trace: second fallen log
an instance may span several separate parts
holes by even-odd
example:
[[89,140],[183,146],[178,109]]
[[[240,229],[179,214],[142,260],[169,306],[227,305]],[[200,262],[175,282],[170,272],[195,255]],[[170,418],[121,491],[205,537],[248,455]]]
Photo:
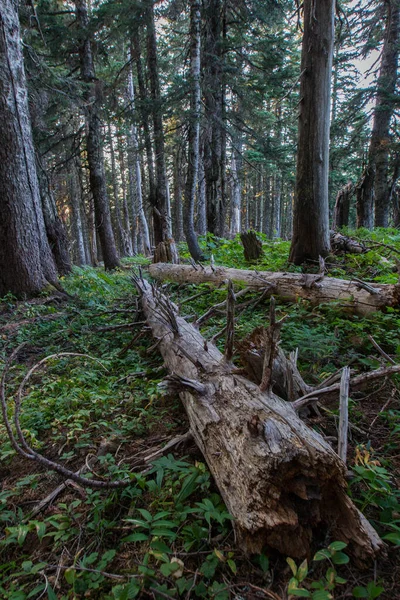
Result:
[[400,303],[400,286],[391,284],[364,283],[358,280],[349,281],[330,277],[325,277],[320,274],[315,275],[281,272],[261,272],[221,267],[195,267],[188,265],[172,265],[163,263],[151,264],[149,270],[151,276],[160,281],[169,280],[179,283],[204,283],[208,282],[218,284],[228,280],[245,285],[251,289],[260,289],[269,288],[269,293],[290,301],[296,301],[300,298],[306,299],[314,304],[318,304],[335,301],[341,301],[349,311],[364,315],[389,307],[397,307]]

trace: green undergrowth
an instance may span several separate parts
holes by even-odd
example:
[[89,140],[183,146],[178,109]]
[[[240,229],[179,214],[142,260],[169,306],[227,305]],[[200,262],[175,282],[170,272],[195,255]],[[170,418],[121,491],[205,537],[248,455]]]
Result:
[[[186,417],[177,396],[165,396],[160,385],[166,373],[154,341],[144,327],[129,269],[147,264],[144,258],[127,259],[124,269],[111,274],[92,268],[77,268],[61,284],[75,298],[65,303],[48,296],[28,302],[17,302],[11,295],[0,300],[0,354],[3,365],[11,350],[24,343],[8,375],[6,394],[10,418],[18,387],[26,373],[45,356],[55,355],[32,374],[26,385],[21,413],[21,426],[28,443],[38,452],[76,472],[97,453],[91,478],[130,479],[130,485],[120,490],[93,490],[70,483],[41,513],[32,516],[32,508],[63,481],[53,472],[15,454],[7,437],[4,425],[0,425],[0,523],[0,598],[18,600],[45,598],[58,599],[200,598],[221,600],[270,597],[263,590],[272,589],[278,598],[306,597],[321,600],[333,598],[391,598],[399,583],[395,574],[398,569],[394,548],[400,544],[400,496],[395,483],[399,475],[398,453],[400,429],[399,380],[381,381],[351,396],[349,467],[353,473],[349,493],[388,543],[389,558],[379,561],[374,571],[359,572],[349,559],[345,545],[327,536],[315,549],[312,561],[300,563],[264,553],[246,558],[235,543],[230,516],[199,451],[191,445],[175,449],[146,466],[142,457],[188,429]],[[285,305],[277,299],[277,318],[287,317],[282,329],[281,346],[287,352],[298,348],[298,364],[305,380],[314,385],[347,364],[360,373],[386,363],[375,349],[369,335],[398,363],[400,358],[400,312],[392,309],[364,318],[345,313],[336,303],[314,307],[304,300]],[[361,231],[356,235],[377,244],[366,254],[329,257],[326,262],[331,275],[392,283],[397,281],[395,248],[400,253],[400,235],[394,230],[380,230],[374,233]],[[175,302],[182,303],[181,314],[192,320],[226,298],[226,287],[216,289],[206,285],[170,285],[168,291]],[[239,240],[219,240],[210,235],[200,240],[204,251],[216,264],[248,269]],[[269,299],[255,307],[250,306],[239,314],[236,327],[237,341],[246,337],[256,327],[268,325]],[[289,242],[263,240],[265,257],[250,269],[286,271]],[[327,436],[335,436],[338,418],[337,403],[329,403],[308,424]],[[209,339],[224,328],[225,315],[219,314],[206,322],[200,331]],[[56,356],[61,353],[75,353],[81,356]],[[222,336],[216,343],[223,349]],[[139,325],[120,327],[138,321]],[[182,257],[188,252],[181,246]]]

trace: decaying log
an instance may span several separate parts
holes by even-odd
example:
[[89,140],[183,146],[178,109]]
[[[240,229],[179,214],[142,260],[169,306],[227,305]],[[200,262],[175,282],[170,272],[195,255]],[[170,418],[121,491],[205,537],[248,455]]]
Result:
[[344,280],[330,277],[324,277],[323,274],[314,275],[280,272],[261,272],[220,267],[206,267],[196,270],[189,265],[174,265],[157,263],[149,266],[149,271],[151,276],[158,280],[169,280],[181,283],[200,283],[211,282],[217,284],[230,279],[235,283],[241,283],[254,290],[269,287],[269,293],[293,302],[301,298],[306,299],[315,304],[337,301],[341,301],[347,310],[363,315],[389,307],[399,306],[400,300],[400,285],[382,284],[371,283],[367,285],[359,281]]
[[[314,388],[306,384],[296,366],[296,361],[286,357],[284,351],[278,346],[273,360],[271,381],[272,385],[272,391],[284,400],[293,401],[311,392]],[[257,384],[261,383],[263,372],[263,368],[265,352],[265,336],[263,327],[257,327],[245,339],[236,342],[236,349],[240,356],[241,362],[245,365],[246,371],[250,379]]]
[[300,558],[310,555],[313,548],[313,534],[325,529],[331,537],[349,543],[349,550],[361,565],[378,553],[382,544],[374,530],[358,511],[346,493],[345,466],[326,441],[301,421],[291,405],[269,391],[263,393],[256,384],[233,373],[232,366],[215,346],[203,338],[197,329],[178,316],[176,308],[153,286],[141,278],[134,278],[141,297],[143,310],[175,385],[181,383],[180,396],[188,416],[192,434],[205,458],[228,509],[233,516],[237,541],[241,548],[250,553],[259,552],[266,546],[289,556]]
[[244,232],[240,234],[240,238],[244,248],[244,257],[247,262],[253,262],[259,260],[263,255],[262,243],[260,239],[256,235],[255,231],[249,230],[251,231]]
[[337,232],[332,231],[330,238],[331,244],[331,248],[332,252],[337,252],[352,253],[359,254],[367,252],[368,248],[361,242]]

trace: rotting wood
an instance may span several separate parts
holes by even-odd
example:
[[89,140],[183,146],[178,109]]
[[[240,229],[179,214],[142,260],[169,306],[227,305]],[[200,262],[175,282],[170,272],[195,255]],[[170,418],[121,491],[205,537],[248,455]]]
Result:
[[[305,383],[296,365],[296,360],[294,355],[288,359],[281,348],[277,346],[276,351],[272,365],[272,391],[285,400],[293,401],[305,395],[314,390],[313,387]],[[260,384],[262,379],[265,350],[265,336],[263,327],[257,327],[244,339],[236,342],[236,350],[238,351],[241,361],[244,365],[248,376],[255,384]]]
[[230,280],[234,283],[240,283],[254,290],[269,287],[266,294],[278,296],[284,300],[295,302],[300,298],[308,300],[314,304],[318,304],[336,301],[340,301],[345,309],[358,314],[364,315],[390,307],[398,307],[400,302],[400,285],[373,283],[367,284],[369,289],[364,289],[360,282],[350,281],[320,275],[310,275],[282,272],[261,272],[220,267],[206,267],[196,270],[189,265],[174,265],[162,263],[149,265],[149,272],[151,276],[160,281],[169,280],[179,283],[204,283],[208,282],[219,284],[224,281]]
[[255,232],[251,230],[250,231],[244,232],[240,234],[240,238],[244,248],[244,257],[247,262],[253,262],[258,260],[262,257],[264,253],[262,247],[262,243]]
[[[141,295],[143,311],[169,371],[181,386],[180,396],[188,416],[192,435],[205,458],[228,509],[233,516],[237,542],[248,553],[259,552],[266,546],[296,558],[308,557],[312,551],[313,535],[325,528],[334,539],[340,539],[349,544],[349,550],[361,566],[381,550],[382,543],[373,529],[358,511],[346,493],[345,466],[326,441],[301,421],[291,405],[270,392],[262,392],[256,384],[233,373],[233,369],[214,345],[203,338],[197,329],[180,317],[175,306],[157,289],[141,278],[135,277],[135,284]],[[166,306],[172,314],[166,315]]]
[[331,242],[331,251],[335,253],[338,252],[350,253],[355,254],[359,254],[367,252],[367,248],[363,243],[359,241],[344,235],[337,232],[331,232],[330,240]]

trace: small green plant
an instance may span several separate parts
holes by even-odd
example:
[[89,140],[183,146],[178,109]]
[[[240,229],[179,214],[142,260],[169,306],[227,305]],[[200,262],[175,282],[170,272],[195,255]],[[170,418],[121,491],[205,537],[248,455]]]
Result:
[[337,541],[332,543],[326,548],[317,552],[313,558],[313,562],[318,562],[327,560],[330,564],[326,571],[325,575],[318,580],[314,581],[305,581],[310,572],[307,560],[304,560],[298,568],[293,559],[288,558],[287,561],[292,571],[293,577],[289,580],[288,589],[289,598],[300,597],[310,598],[313,600],[331,600],[333,597],[332,593],[338,585],[346,583],[346,580],[340,577],[336,571],[335,566],[349,563],[349,558],[343,551],[347,545],[343,542]]

